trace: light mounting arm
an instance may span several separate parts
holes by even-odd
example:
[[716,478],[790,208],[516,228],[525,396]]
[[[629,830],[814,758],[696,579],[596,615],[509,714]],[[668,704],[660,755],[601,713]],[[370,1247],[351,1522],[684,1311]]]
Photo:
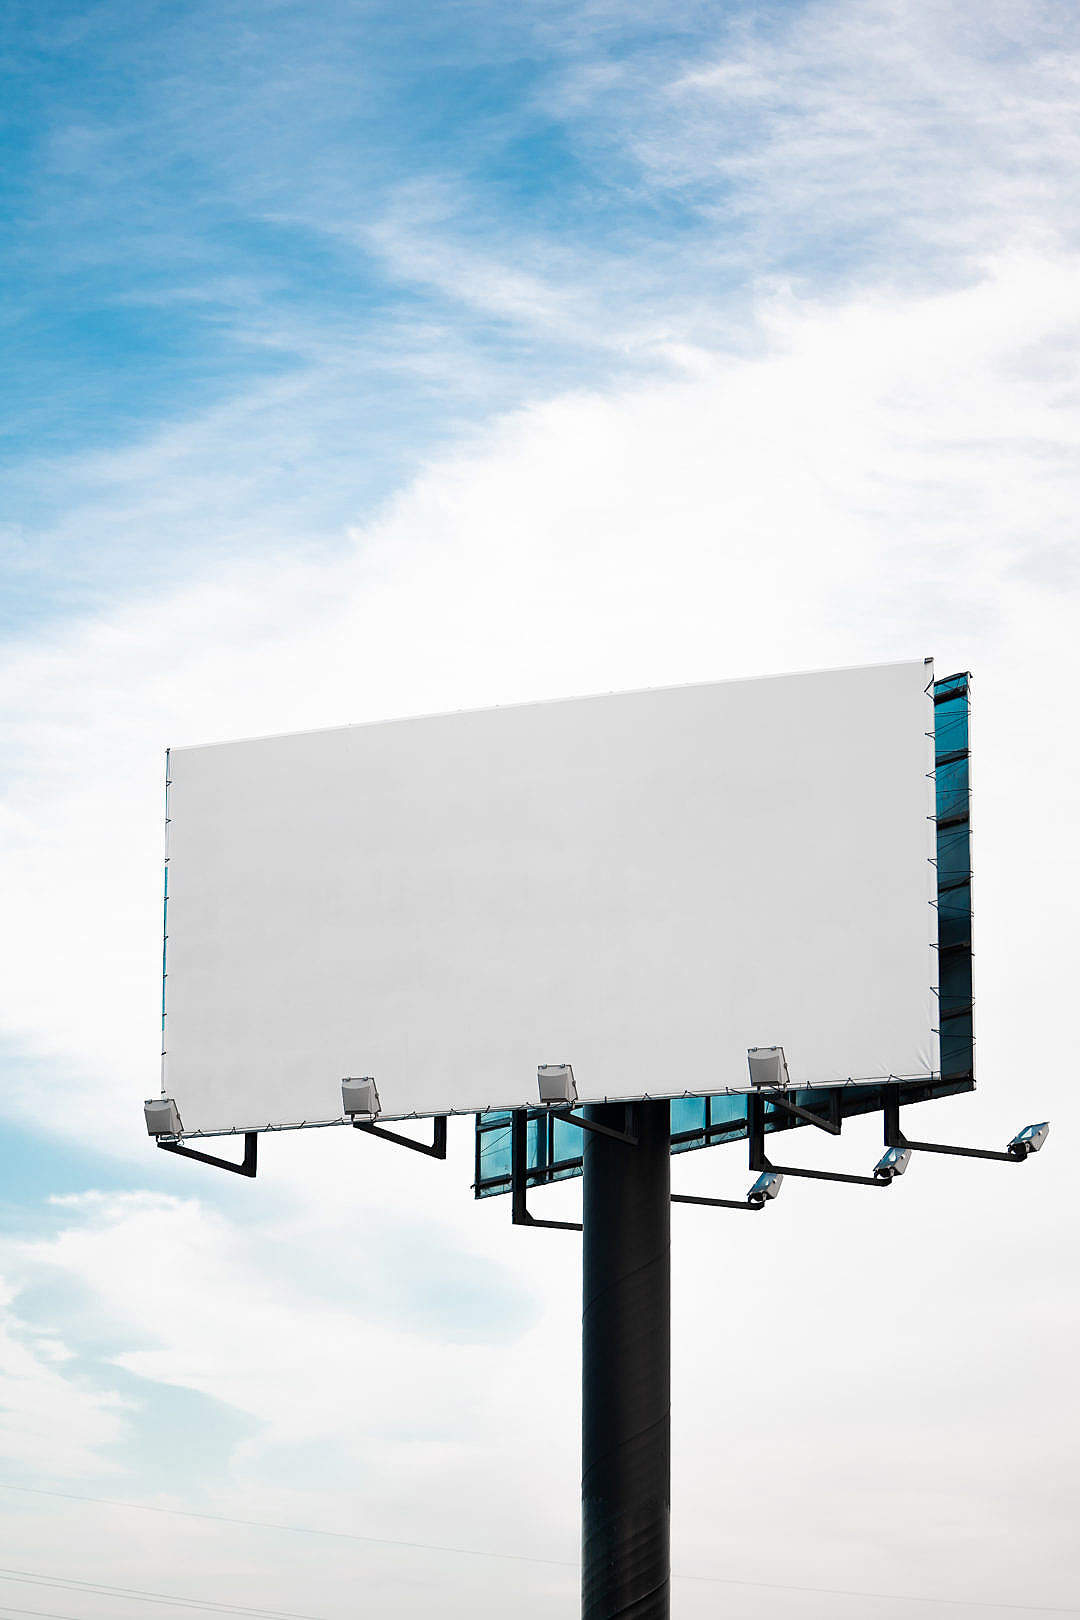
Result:
[[1049,1133],[1049,1122],[1042,1122],[1024,1127],[1007,1145],[1004,1150],[993,1150],[911,1140],[905,1136],[900,1126],[899,1111],[899,1087],[891,1086],[886,1089],[884,1109],[885,1143],[888,1148],[950,1156],[1005,1162],[1020,1163],[1042,1148]]

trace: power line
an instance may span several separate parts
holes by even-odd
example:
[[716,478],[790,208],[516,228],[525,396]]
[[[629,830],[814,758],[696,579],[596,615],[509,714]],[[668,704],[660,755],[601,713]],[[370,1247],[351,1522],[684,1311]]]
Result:
[[387,1546],[410,1550],[434,1551],[470,1557],[549,1565],[556,1567],[578,1569],[577,1562],[504,1552],[434,1544],[366,1535],[316,1527],[291,1525],[270,1521],[254,1520],[204,1512],[160,1506],[15,1485],[0,1481],[0,1488],[54,1498],[227,1524],[238,1526],[341,1539],[366,1544]]
[[95,1595],[143,1601],[150,1600],[160,1604],[222,1615],[251,1617],[255,1620],[318,1620],[318,1617],[235,1604],[213,1599],[195,1599],[93,1582],[74,1577],[57,1576],[41,1572],[0,1568],[0,1580]]
[[34,1609],[29,1609],[0,1606],[0,1615],[5,1615],[39,1617],[39,1620],[85,1620],[85,1617],[80,1617],[57,1613],[56,1611],[42,1611]]
[[927,1604],[1012,1612],[1080,1615],[1080,1607],[1003,1602],[998,1600],[954,1598],[937,1595],[923,1595],[801,1585],[764,1581],[753,1581],[673,1572],[673,1578],[749,1588],[886,1601]]
[[[218,1514],[15,1485],[0,1481],[0,1489],[46,1497],[247,1527],[346,1540],[367,1544],[479,1558],[535,1564],[577,1570],[578,1562],[513,1553],[361,1535],[357,1533],[231,1517]],[[749,1580],[673,1571],[673,1578],[708,1584],[809,1594],[1019,1613],[1035,1613],[1080,1616],[1080,1606],[1048,1605],[852,1589]],[[269,1611],[247,1610],[223,1606],[217,1612],[265,1616]],[[285,1616],[274,1620],[313,1620],[313,1617]],[[0,1608],[0,1613],[41,1613],[37,1611],[6,1611]]]

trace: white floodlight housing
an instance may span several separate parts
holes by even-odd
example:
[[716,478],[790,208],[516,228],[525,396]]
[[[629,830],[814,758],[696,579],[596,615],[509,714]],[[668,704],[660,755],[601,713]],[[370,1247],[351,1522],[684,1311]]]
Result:
[[911,1158],[911,1149],[893,1146],[889,1148],[874,1167],[873,1175],[880,1180],[890,1181],[905,1173]]
[[168,1098],[161,1097],[145,1100],[144,1113],[148,1133],[151,1137],[179,1135],[182,1128],[179,1113],[175,1102]]
[[342,1101],[345,1114],[351,1116],[365,1116],[373,1119],[380,1113],[380,1103],[374,1078],[370,1077],[342,1078]]
[[1048,1121],[1024,1127],[1008,1144],[1009,1151],[1019,1158],[1026,1158],[1029,1154],[1038,1152],[1047,1138],[1050,1129]]
[[790,1080],[783,1046],[772,1047],[757,1047],[748,1049],[748,1060],[751,1084],[755,1087],[783,1089],[790,1087]]
[[578,1101],[578,1095],[572,1065],[568,1064],[540,1065],[537,1072],[538,1079],[539,1097],[541,1104],[563,1107],[572,1106]]
[[766,1171],[760,1175],[749,1191],[747,1197],[747,1201],[752,1204],[762,1204],[767,1200],[775,1199],[780,1192],[783,1180],[783,1173],[776,1171]]

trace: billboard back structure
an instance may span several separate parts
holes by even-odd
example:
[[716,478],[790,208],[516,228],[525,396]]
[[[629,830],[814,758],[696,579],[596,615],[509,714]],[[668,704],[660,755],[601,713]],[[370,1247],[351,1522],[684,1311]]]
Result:
[[568,700],[171,751],[163,1091],[175,1101],[183,1137],[343,1123],[342,1078],[374,1076],[383,1120],[535,1106],[538,1064],[571,1063],[582,1102],[746,1092],[748,1048],[783,1045],[793,1086],[807,1089],[940,1079],[933,670],[921,662]]

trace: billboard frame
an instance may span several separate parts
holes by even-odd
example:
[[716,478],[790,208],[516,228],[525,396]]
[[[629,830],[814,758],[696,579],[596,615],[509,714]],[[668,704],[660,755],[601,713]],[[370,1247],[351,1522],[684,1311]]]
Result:
[[[920,1086],[936,1081],[937,1036],[938,1020],[932,1018],[925,1027],[931,1027],[935,1038],[929,1051],[924,1051],[922,1043],[910,1042],[910,1049],[904,1040],[894,1041],[890,1033],[891,1048],[884,1051],[852,1050],[842,1053],[834,1065],[816,1063],[813,1057],[808,1060],[803,1073],[800,1089],[809,1100],[814,1093],[824,1094],[837,1087],[847,1091],[854,1087],[866,1087],[885,1084],[897,1080]],[[332,1125],[348,1124],[353,1122],[347,1107],[338,1114],[324,1109],[322,1097],[317,1098],[318,1106],[310,1111],[318,1117],[303,1117],[303,1109],[299,1108],[291,1115],[279,1109],[276,1116],[272,1110],[280,1100],[274,1098],[272,1085],[265,1097],[268,1117],[257,1112],[260,1099],[256,1097],[256,1109],[250,1106],[251,1098],[243,1099],[239,1092],[233,1100],[240,1098],[241,1105],[234,1110],[232,1123],[219,1123],[212,1118],[208,1122],[200,1093],[198,1108],[193,1107],[194,1120],[190,1125],[181,1118],[175,1140],[193,1140],[232,1135],[246,1135],[251,1131],[266,1132],[297,1129],[327,1128]],[[708,683],[698,687],[661,689],[657,692],[611,694],[607,697],[595,699],[573,699],[554,704],[527,704],[519,707],[525,711],[571,710],[576,706],[607,702],[611,699],[659,699],[663,701],[687,696],[691,698],[712,692],[727,691],[729,695],[726,701],[734,702],[734,689],[742,687],[755,687],[759,689],[775,688],[778,683],[790,681],[811,683],[817,680],[833,677],[886,675],[895,670],[898,679],[902,670],[915,670],[914,660],[903,664],[869,666],[864,670],[821,671],[807,676],[789,676],[767,677],[760,681]],[[166,811],[166,840],[165,886],[163,911],[162,1017],[162,1097],[172,1096],[179,1089],[181,1114],[185,1108],[185,1087],[192,1059],[185,1057],[188,1068],[184,1070],[185,1079],[181,1081],[178,1070],[172,1088],[168,1090],[170,1079],[166,1066],[168,1058],[166,1035],[166,1018],[169,1010],[166,1001],[170,964],[168,956],[172,897],[170,893],[170,863],[172,856],[168,846],[173,814],[170,797],[172,785],[172,772],[169,765],[174,751],[167,752]],[[737,1097],[745,1094],[748,1087],[734,1083],[731,1074],[731,1053],[724,1052],[721,1073],[707,1076],[700,1073],[681,1071],[689,1082],[680,1091],[674,1092],[665,1087],[659,1095],[678,1100],[695,1100],[704,1098]],[[399,1105],[407,1101],[407,1097],[387,1099],[384,1094],[382,1113],[372,1114],[372,1118],[380,1117],[388,1121],[407,1121],[413,1119],[434,1118],[442,1114],[468,1114],[476,1111],[472,1099],[467,1106],[459,1096],[455,1100],[460,1106],[440,1107],[436,1097],[434,1106],[419,1106],[405,1110]],[[611,1084],[612,1076],[601,1073],[599,1079],[594,1078],[586,1099],[599,1102],[632,1100],[636,1097],[646,1097],[650,1095],[649,1089],[623,1088]],[[718,1125],[715,1135],[718,1140],[729,1139],[738,1134],[723,1116],[723,1109],[715,1107],[708,1109],[704,1122],[706,1140],[712,1140],[712,1125]],[[791,688],[793,695],[792,701],[815,704],[820,708],[822,701],[828,706],[832,700],[826,687],[820,694],[814,691],[813,684],[804,689],[810,696],[800,696],[798,686]],[[883,687],[869,687],[869,702],[873,710],[880,703],[878,692],[886,694],[890,705],[894,700],[890,693],[901,693],[904,688],[886,683]],[[691,1067],[699,1070],[710,1061],[705,1051],[705,1065],[701,1060],[702,1049],[701,1034],[695,1027],[690,1046],[698,1055]],[[327,737],[332,734],[323,733],[305,734],[301,733],[294,738],[271,738],[262,740],[270,744],[298,741],[310,737]],[[499,714],[503,711],[487,710],[461,716],[437,717],[448,720],[471,720]],[[682,1130],[675,1128],[676,1146],[681,1149],[691,1141]],[[505,1111],[505,1105],[497,1104],[482,1110],[482,1117]],[[928,978],[926,995],[928,1000],[935,991],[936,972]],[[257,998],[246,1005],[257,1013],[253,1029],[257,1029],[260,1018]],[[189,978],[183,981],[189,1008],[193,996]],[[377,726],[343,729],[358,732],[384,729]],[[233,1053],[233,1068],[239,1073],[243,1068],[243,1052],[237,1069],[236,1053]],[[706,1079],[722,1080],[726,1083],[702,1086],[699,1081]],[[520,1081],[513,1080],[509,1088],[511,1096],[516,1089],[520,1093]],[[400,725],[408,726],[413,722],[388,722],[390,730]],[[857,686],[837,689],[841,692],[860,692]],[[855,1111],[856,1105],[853,1099],[850,1104],[845,1106],[843,1111]],[[258,1060],[253,1052],[250,1069],[254,1070]],[[875,824],[866,820],[864,811],[863,828]],[[199,1080],[200,1088],[205,1089],[206,1076]],[[780,712],[789,701],[785,692]],[[520,1072],[520,1066],[515,1061],[514,1076]],[[510,1106],[519,1108],[523,1103],[515,1100]],[[196,749],[195,754],[205,756],[207,751]],[[753,1019],[759,1019],[761,1008],[753,1014]],[[902,718],[902,708],[892,711]],[[890,737],[892,732],[885,730],[881,735]],[[209,959],[213,973],[214,959],[212,955]],[[923,691],[929,696],[929,686],[924,686]],[[704,1004],[698,995],[696,1006]],[[869,1004],[864,998],[862,1003],[865,1010]],[[820,1045],[820,1034],[815,1030],[815,1035]],[[219,1082],[216,1075],[212,1077],[214,1085]],[[229,1113],[222,1108],[226,1122]],[[932,952],[934,946],[928,943],[928,951]],[[718,734],[721,739],[727,734],[722,731]],[[264,1082],[261,1070],[258,1082]],[[847,714],[846,702],[841,712]],[[181,965],[178,958],[176,965],[178,972]],[[910,781],[910,776],[904,776],[903,781]],[[677,1064],[673,1072],[680,1074]],[[801,1009],[796,1018],[802,1019]],[[895,1029],[904,1028],[900,1022]],[[903,734],[910,738],[910,730]],[[719,982],[726,982],[721,974]],[[642,1077],[634,1075],[635,1082]],[[310,1102],[310,1096],[301,1101]],[[909,759],[905,769],[912,764]],[[845,1072],[847,1062],[851,1067]],[[492,1085],[491,1090],[501,1089]],[[934,775],[931,769],[926,775]],[[739,713],[737,707],[731,712]],[[871,833],[871,842],[868,847],[873,848]],[[771,1017],[767,1006],[765,1012]],[[682,1027],[676,1022],[674,1028]],[[205,972],[200,965],[198,971]],[[205,1071],[205,1060],[201,1065]],[[781,978],[781,983],[789,982]],[[854,1044],[859,1047],[859,1039]]]

